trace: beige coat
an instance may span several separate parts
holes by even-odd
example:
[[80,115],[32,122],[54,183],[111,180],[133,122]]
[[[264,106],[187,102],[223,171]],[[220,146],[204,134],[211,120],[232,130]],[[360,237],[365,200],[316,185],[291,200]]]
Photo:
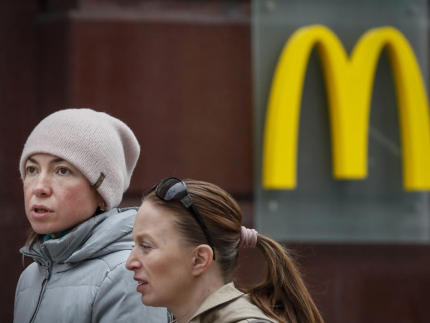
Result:
[[246,323],[256,319],[264,319],[270,322],[277,323],[274,319],[268,317],[256,306],[252,303],[250,297],[241,292],[235,288],[233,282],[225,285],[208,297],[206,299],[201,305],[188,323]]

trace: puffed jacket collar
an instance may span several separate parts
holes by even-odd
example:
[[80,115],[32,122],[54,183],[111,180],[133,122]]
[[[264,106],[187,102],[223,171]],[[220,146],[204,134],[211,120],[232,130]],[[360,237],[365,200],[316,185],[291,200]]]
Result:
[[28,246],[23,247],[20,251],[23,255],[31,257],[42,267],[49,266],[50,264],[63,265],[56,268],[57,271],[66,270],[75,264],[84,260],[96,258],[116,251],[125,250],[131,250],[132,246],[132,242],[130,236],[134,221],[135,209],[120,209],[116,208],[91,218],[74,228],[71,232],[59,239],[52,239],[45,242],[41,241],[37,241],[31,248]]

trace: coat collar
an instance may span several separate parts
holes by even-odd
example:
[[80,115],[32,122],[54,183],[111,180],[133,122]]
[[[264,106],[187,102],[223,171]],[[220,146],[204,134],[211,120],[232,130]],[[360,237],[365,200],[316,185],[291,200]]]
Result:
[[74,228],[66,235],[60,238],[46,241],[37,241],[32,247],[26,246],[19,251],[26,256],[32,257],[40,266],[48,266],[51,264],[67,264],[67,268],[74,263],[84,260],[99,257],[105,254],[120,250],[132,250],[132,242],[129,236],[132,230],[136,210],[124,210],[116,208],[93,217]]
[[208,296],[204,301],[190,320],[191,321],[196,317],[201,314],[218,306],[227,303],[244,295],[245,294],[236,289],[233,282],[232,282],[223,286],[215,292]]

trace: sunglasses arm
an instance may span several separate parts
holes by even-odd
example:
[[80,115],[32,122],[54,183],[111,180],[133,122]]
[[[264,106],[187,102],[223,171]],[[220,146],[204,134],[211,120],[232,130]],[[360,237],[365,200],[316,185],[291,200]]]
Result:
[[[181,199],[181,203],[188,209],[191,207],[193,207],[193,203],[190,196],[188,195],[185,196],[185,197]],[[197,211],[194,207],[193,209],[195,209],[192,211],[196,212]]]
[[192,202],[192,201],[189,195],[188,195],[182,199],[181,200],[182,204],[188,209],[190,209],[196,220],[199,224],[203,231],[206,237],[213,252],[213,260],[215,260],[215,252],[213,243],[208,230],[204,222],[196,208]]

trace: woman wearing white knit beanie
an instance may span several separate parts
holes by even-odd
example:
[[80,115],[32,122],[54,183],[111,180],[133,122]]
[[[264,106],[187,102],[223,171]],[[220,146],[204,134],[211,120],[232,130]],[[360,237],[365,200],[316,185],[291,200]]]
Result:
[[21,275],[16,291],[14,313],[14,322],[132,322],[151,323],[167,321],[167,310],[141,306],[140,297],[136,292],[132,274],[125,269],[125,263],[132,247],[131,233],[137,209],[133,208],[125,209],[117,208],[128,186],[140,152],[140,147],[131,129],[121,121],[107,114],[87,109],[69,109],[55,112],[40,122],[29,136],[23,150],[20,162],[20,171],[23,182],[26,214],[32,228],[26,244],[20,251],[23,255],[32,257],[34,261]]

